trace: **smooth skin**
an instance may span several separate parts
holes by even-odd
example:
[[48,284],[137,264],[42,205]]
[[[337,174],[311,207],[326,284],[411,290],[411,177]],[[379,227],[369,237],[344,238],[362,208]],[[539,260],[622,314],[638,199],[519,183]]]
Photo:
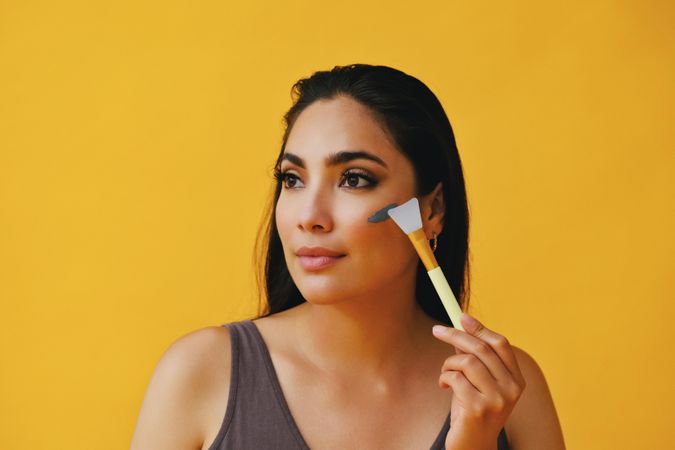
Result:
[[[254,320],[266,343],[290,411],[309,447],[320,449],[405,449],[430,448],[450,410],[452,427],[445,437],[446,450],[495,450],[498,432],[504,426],[513,450],[552,450],[565,449],[560,425],[544,375],[534,360],[524,351],[510,344],[507,339],[464,314],[465,331],[450,328],[441,334],[432,334],[432,328],[439,323],[419,309],[414,296],[418,256],[409,241],[392,220],[371,224],[366,219],[385,204],[405,202],[414,195],[414,170],[408,160],[400,153],[366,107],[346,96],[311,103],[300,115],[290,133],[285,152],[297,156],[282,161],[283,185],[275,217],[290,274],[307,302],[271,316]],[[219,431],[229,399],[231,360],[229,331],[224,327],[206,327],[179,338],[163,355],[150,381],[131,443],[131,449],[208,449]],[[429,239],[434,232],[442,239],[444,204],[440,182],[428,196],[419,197],[424,229]],[[302,246],[322,246],[346,254],[332,266],[316,271],[303,269],[296,251]],[[362,149],[383,161],[384,165],[362,158],[329,164],[331,154]]]

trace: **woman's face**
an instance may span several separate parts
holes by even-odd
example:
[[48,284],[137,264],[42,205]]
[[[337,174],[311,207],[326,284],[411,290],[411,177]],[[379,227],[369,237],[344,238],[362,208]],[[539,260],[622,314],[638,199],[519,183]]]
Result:
[[[351,299],[370,299],[374,294],[381,295],[414,287],[418,257],[408,238],[391,218],[375,224],[367,220],[378,210],[392,203],[401,204],[415,196],[415,178],[413,166],[395,147],[366,107],[346,95],[329,100],[319,100],[310,105],[300,114],[290,132],[279,169],[282,174],[282,189],[277,203],[275,219],[290,274],[304,298],[313,304],[329,304]],[[343,256],[332,258],[325,258],[298,255],[303,247],[322,247]],[[353,152],[364,152],[361,157]]]

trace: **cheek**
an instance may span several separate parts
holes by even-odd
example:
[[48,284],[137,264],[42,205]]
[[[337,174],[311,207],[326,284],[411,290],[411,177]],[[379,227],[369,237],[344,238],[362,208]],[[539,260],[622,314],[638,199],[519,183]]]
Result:
[[408,266],[417,256],[415,251],[409,239],[391,219],[378,223],[367,222],[368,215],[364,215],[363,219],[350,226],[349,246],[362,265],[369,265],[372,269],[393,271]]

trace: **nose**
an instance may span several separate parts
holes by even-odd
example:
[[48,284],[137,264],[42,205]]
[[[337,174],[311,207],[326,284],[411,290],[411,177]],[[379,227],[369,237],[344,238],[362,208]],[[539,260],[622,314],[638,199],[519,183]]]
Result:
[[327,232],[332,230],[333,226],[331,199],[327,193],[323,193],[321,189],[317,189],[312,192],[307,190],[305,195],[301,202],[300,212],[298,218],[298,228],[305,231],[314,232]]

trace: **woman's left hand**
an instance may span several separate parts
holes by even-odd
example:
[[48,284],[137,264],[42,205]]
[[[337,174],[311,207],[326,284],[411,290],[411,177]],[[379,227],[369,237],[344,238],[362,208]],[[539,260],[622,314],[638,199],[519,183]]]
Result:
[[434,335],[439,339],[454,346],[456,350],[455,354],[447,358],[442,366],[439,384],[441,388],[452,388],[453,396],[451,403],[451,425],[445,441],[445,450],[484,449],[496,449],[498,435],[525,388],[525,380],[518,365],[513,349],[506,338],[488,329],[475,319],[463,312],[461,321],[466,331],[448,327],[440,327],[440,334],[434,326]]

